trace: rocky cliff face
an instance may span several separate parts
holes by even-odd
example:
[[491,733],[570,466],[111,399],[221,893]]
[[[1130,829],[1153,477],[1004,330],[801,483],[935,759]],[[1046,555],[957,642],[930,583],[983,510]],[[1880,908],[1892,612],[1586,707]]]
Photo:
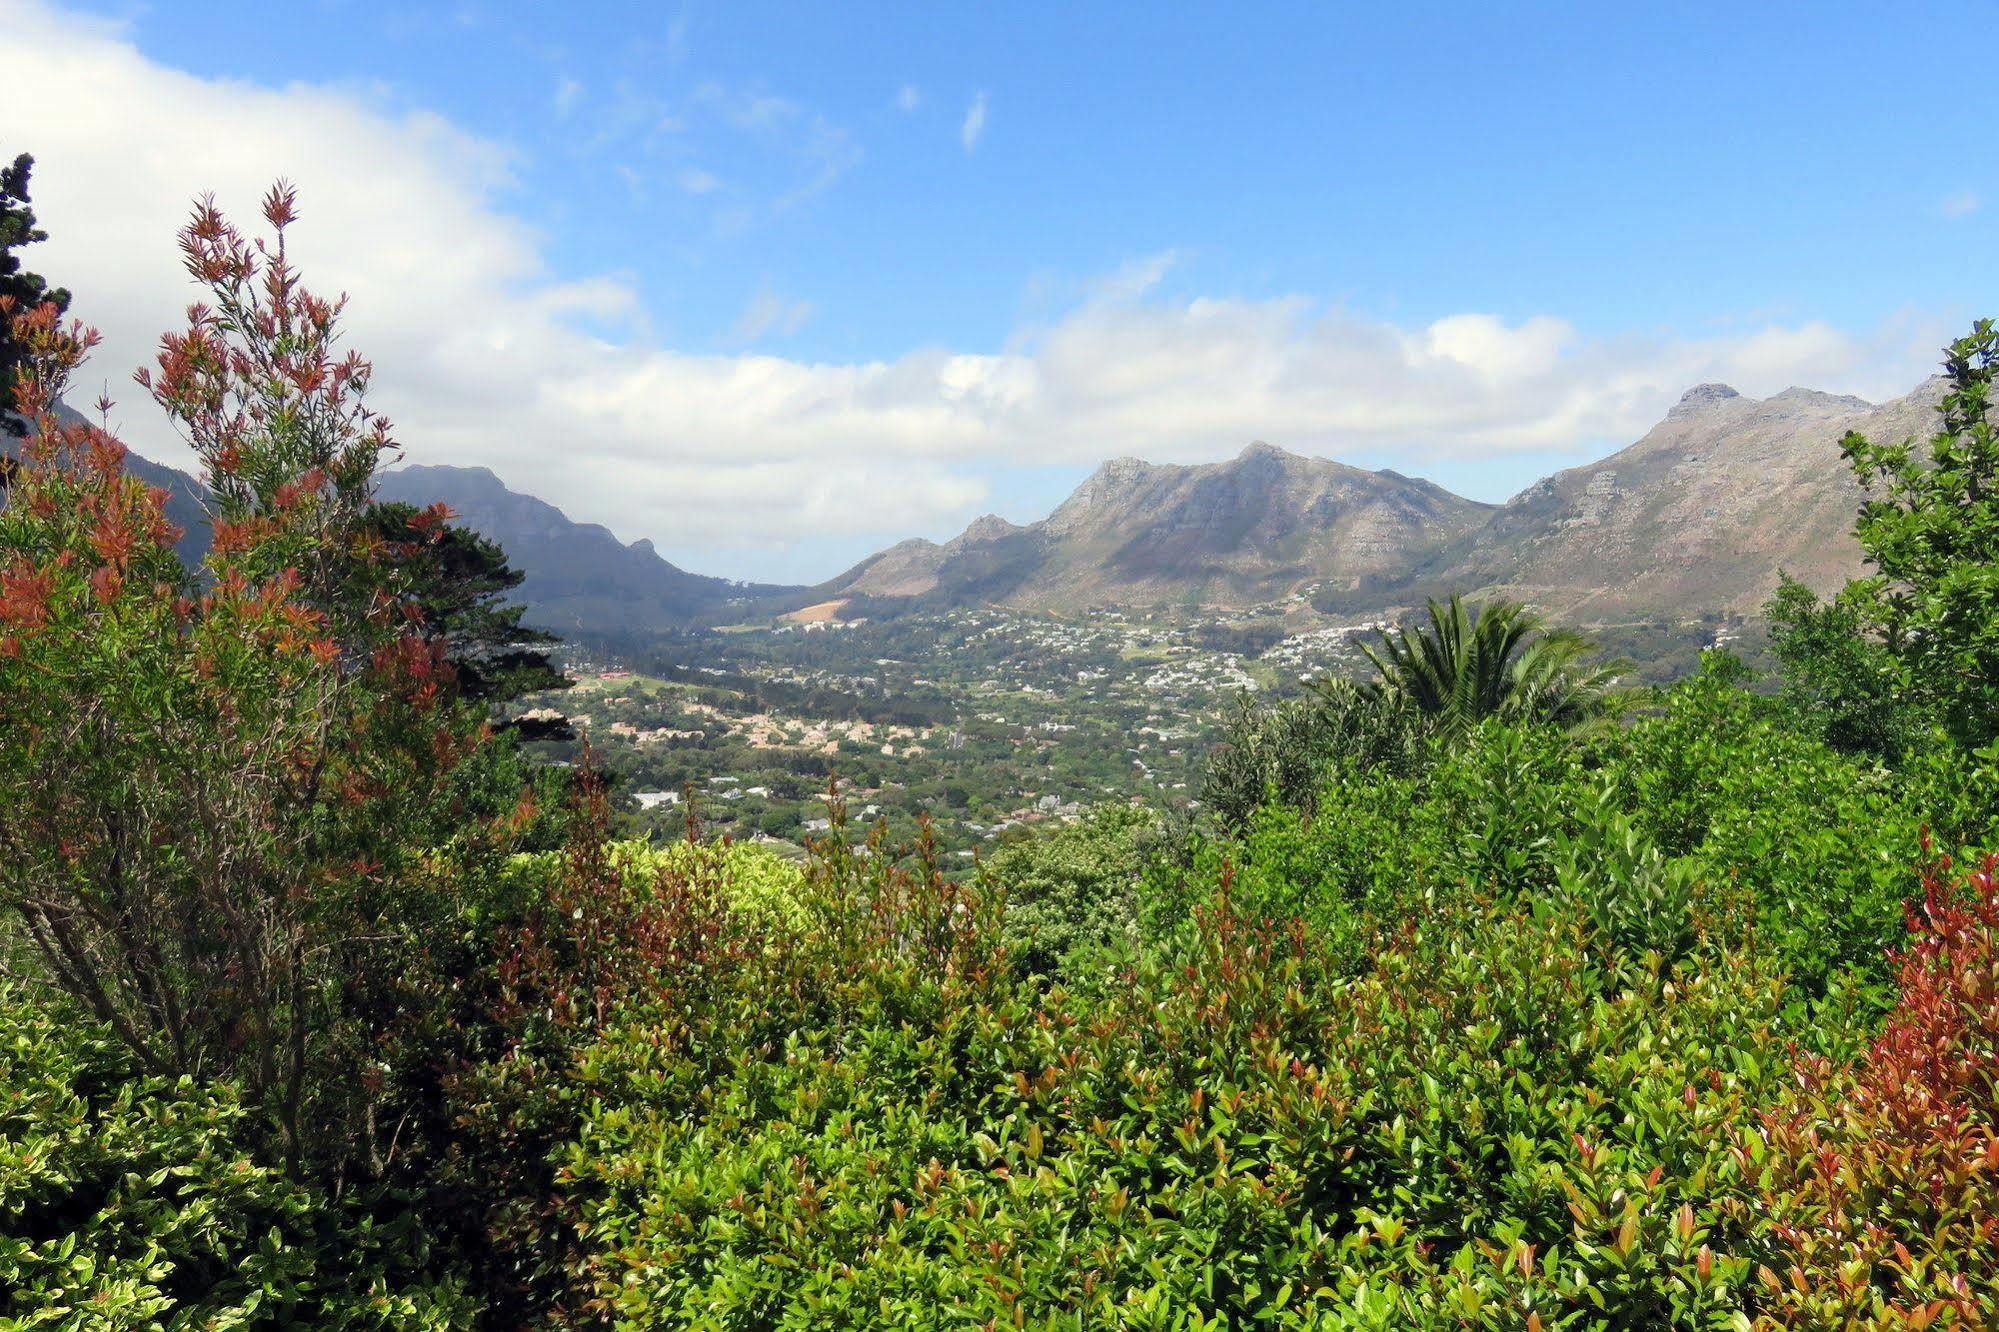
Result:
[[1860,551],[1851,533],[1861,493],[1838,451],[1848,430],[1890,440],[1929,434],[1943,381],[1934,379],[1885,405],[1796,387],[1760,401],[1722,385],[1700,385],[1688,392],[1661,423],[1636,443],[1598,462],[1547,477],[1508,502],[1483,528],[1454,544],[1413,575],[1423,584],[1527,599],[1567,618],[1587,620],[1635,615],[1758,610],[1774,589],[1780,568],[1826,592],[1860,571]]
[[1501,506],[1478,505],[1425,481],[1300,456],[1257,442],[1229,462],[1193,467],[1156,465],[1125,457],[1105,463],[1045,520],[1022,528],[987,517],[949,544],[903,543],[828,585],[845,591],[950,602],[981,600],[1056,611],[1100,604],[1255,604],[1316,587],[1320,602],[1353,611],[1391,610],[1454,591],[1522,598],[1562,617],[1584,621],[1758,610],[1776,586],[1780,568],[1826,592],[1861,570],[1851,530],[1861,494],[1838,451],[1848,430],[1888,440],[1929,434],[1943,381],[1935,379],[1886,404],[1796,387],[1761,400],[1719,383],[1694,386],[1644,438],[1603,460],[1546,477]]
[[1156,465],[1125,457],[1105,463],[1047,518],[1026,528],[984,517],[947,545],[905,543],[862,565],[834,585],[853,593],[964,599],[972,595],[1024,607],[1062,610],[1101,604],[1203,603],[1253,605],[1322,579],[1349,580],[1413,566],[1446,543],[1479,527],[1491,509],[1426,482],[1295,455],[1259,441],[1228,462],[1197,466]]

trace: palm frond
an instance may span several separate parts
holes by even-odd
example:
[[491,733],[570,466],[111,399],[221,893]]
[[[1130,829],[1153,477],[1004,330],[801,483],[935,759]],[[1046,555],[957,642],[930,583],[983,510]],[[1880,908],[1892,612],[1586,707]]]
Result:
[[1549,628],[1542,616],[1517,602],[1497,600],[1475,610],[1454,594],[1446,603],[1431,599],[1426,606],[1426,623],[1382,633],[1380,644],[1361,646],[1376,676],[1361,689],[1373,701],[1397,701],[1424,715],[1439,732],[1457,733],[1492,715],[1571,727],[1603,714],[1616,681],[1627,667],[1621,662],[1590,663],[1595,645],[1574,630]]

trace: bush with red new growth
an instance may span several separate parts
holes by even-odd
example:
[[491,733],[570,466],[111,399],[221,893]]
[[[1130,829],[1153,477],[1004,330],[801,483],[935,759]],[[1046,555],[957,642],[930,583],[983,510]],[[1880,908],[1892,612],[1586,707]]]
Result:
[[1796,1097],[1764,1120],[1770,1162],[1762,1200],[1776,1244],[1762,1271],[1772,1321],[1801,1326],[1987,1326],[1999,1309],[1999,902],[1994,859],[1988,856],[1961,886],[1952,882],[1948,857],[1936,861],[1924,875],[1922,900],[1910,909],[1911,944],[1900,959],[1901,996],[1884,1029],[1859,1065],[1842,1072],[1817,1059],[1802,1063]]

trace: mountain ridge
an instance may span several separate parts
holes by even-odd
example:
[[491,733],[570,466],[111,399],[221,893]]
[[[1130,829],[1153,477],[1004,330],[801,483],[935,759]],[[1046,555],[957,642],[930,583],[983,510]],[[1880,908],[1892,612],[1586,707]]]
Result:
[[1023,526],[983,517],[947,543],[903,542],[864,561],[826,585],[841,596],[963,599],[975,595],[1036,609],[1073,610],[1098,602],[1261,601],[1290,590],[1303,578],[1359,576],[1409,564],[1440,542],[1471,529],[1494,507],[1460,497],[1431,482],[1288,452],[1255,440],[1229,461],[1198,464],[1156,464],[1128,456],[1106,460],[1045,518]]
[[[1719,383],[1695,384],[1643,437],[1608,456],[1545,476],[1499,505],[1478,504],[1424,479],[1293,454],[1259,440],[1220,464],[1172,465],[1123,457],[1107,460],[1041,521],[1012,529],[1014,575],[1002,584],[970,564],[973,529],[948,543],[900,543],[825,585],[839,595],[899,598],[932,604],[963,603],[974,589],[1003,604],[1039,610],[1191,599],[1228,609],[1310,593],[1320,609],[1358,612],[1403,609],[1451,591],[1525,599],[1554,614],[1570,617],[1756,612],[1774,589],[1780,569],[1825,592],[1860,571],[1860,552],[1851,530],[1862,492],[1839,455],[1838,442],[1849,429],[1894,440],[1928,433],[1944,381],[1935,377],[1885,404],[1795,385],[1761,399]],[[1190,533],[1185,552],[1199,556],[1216,526],[1190,522],[1185,493],[1227,481],[1279,501],[1291,486],[1267,480],[1305,474],[1329,485],[1368,489],[1373,503],[1429,523],[1340,523],[1339,506],[1302,509],[1328,539],[1313,558],[1287,560],[1248,523],[1233,543],[1209,541],[1207,565],[1182,559],[1177,586],[1119,576],[1138,550]],[[1087,576],[1077,551],[1098,557],[1103,576]],[[1291,533],[1292,546],[1313,547],[1310,534]]]
[[[1887,440],[1929,434],[1944,381],[1935,377],[1884,404],[1797,386],[1757,399],[1718,382],[1691,386],[1646,435],[1605,457],[1542,477],[1499,505],[1470,500],[1426,479],[1293,453],[1258,439],[1222,461],[1177,465],[1124,456],[1107,459],[1044,517],[1025,525],[985,513],[947,541],[902,540],[816,586],[749,584],[680,570],[644,539],[627,544],[599,524],[580,522],[480,465],[408,464],[380,474],[380,497],[420,504],[447,502],[463,524],[497,540],[527,577],[519,592],[535,624],[564,634],[602,638],[726,622],[841,599],[863,613],[980,604],[1069,613],[1100,606],[1194,605],[1230,609],[1306,600],[1328,613],[1390,613],[1451,592],[1523,599],[1554,615],[1577,620],[1758,611],[1782,569],[1825,592],[1861,570],[1852,524],[1862,493],[1837,449],[1849,429]],[[197,560],[205,546],[205,491],[191,476],[131,454],[132,471],[169,492],[169,516],[187,530],[181,553]]]

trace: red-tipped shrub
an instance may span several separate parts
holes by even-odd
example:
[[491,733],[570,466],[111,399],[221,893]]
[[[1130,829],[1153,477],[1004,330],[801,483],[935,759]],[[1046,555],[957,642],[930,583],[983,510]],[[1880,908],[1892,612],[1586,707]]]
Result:
[[1802,1326],[1987,1326],[1999,1308],[1999,1026],[1999,898],[1993,857],[1960,884],[1953,882],[1947,857],[1925,873],[1923,899],[1910,910],[1911,945],[1900,958],[1901,997],[1884,1030],[1859,1065],[1839,1073],[1821,1060],[1802,1063],[1798,1093],[1789,1105],[1764,1117],[1769,1158],[1763,1196],[1774,1247],[1762,1271],[1770,1323]]

